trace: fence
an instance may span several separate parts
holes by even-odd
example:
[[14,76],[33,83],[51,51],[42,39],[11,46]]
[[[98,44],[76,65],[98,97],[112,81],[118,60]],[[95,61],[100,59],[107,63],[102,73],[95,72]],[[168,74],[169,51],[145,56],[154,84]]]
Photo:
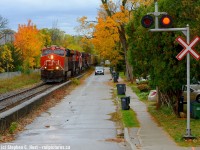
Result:
[[0,73],[0,79],[12,78],[12,77],[21,75],[21,72],[19,71],[15,72],[8,72]]
[[[18,72],[8,72],[0,73],[0,79],[13,78],[11,77],[20,76],[22,74],[21,71],[16,71]],[[40,72],[40,69],[35,69],[30,72]]]

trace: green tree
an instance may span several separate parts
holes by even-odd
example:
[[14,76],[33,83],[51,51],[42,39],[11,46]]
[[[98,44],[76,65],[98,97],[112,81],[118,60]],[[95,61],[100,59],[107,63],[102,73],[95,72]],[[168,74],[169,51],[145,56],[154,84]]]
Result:
[[8,72],[13,69],[14,65],[13,67],[13,60],[11,51],[7,45],[3,45],[5,46],[0,47],[0,72]]

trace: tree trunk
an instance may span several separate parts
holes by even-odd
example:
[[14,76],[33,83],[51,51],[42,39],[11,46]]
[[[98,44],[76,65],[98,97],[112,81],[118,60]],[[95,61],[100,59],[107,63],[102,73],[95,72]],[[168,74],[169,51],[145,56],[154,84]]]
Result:
[[[122,45],[124,52],[125,58],[126,74],[127,80],[131,81],[132,83],[133,81],[132,67],[129,63],[127,57],[127,53],[128,47],[125,31],[124,24],[122,23],[118,28],[119,35],[120,41]],[[107,2],[109,1],[106,0],[101,0],[103,5],[104,5],[104,8],[107,13],[107,15],[111,17],[112,15],[111,11],[109,10]],[[122,6],[124,7],[127,1],[128,0],[122,0]]]
[[161,98],[159,88],[160,87],[156,87],[157,95],[157,100],[156,109],[160,109],[161,105]]

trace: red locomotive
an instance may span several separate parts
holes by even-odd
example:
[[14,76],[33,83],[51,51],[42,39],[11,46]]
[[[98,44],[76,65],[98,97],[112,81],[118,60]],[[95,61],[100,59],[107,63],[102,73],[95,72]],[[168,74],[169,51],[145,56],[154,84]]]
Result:
[[52,45],[53,46],[43,48],[42,51],[42,55],[40,60],[41,70],[41,79],[45,82],[60,82],[65,80],[69,77],[80,74],[82,71],[90,67],[90,66],[95,64],[97,59],[92,55],[87,53],[79,52],[74,50],[66,49],[63,47]]

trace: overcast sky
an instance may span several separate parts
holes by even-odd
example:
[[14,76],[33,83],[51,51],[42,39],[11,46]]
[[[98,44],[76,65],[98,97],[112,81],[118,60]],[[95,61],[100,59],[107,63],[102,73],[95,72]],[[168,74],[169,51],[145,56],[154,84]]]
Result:
[[77,18],[81,18],[83,16],[87,16],[89,21],[90,20],[96,20],[97,12],[100,6],[101,2],[100,0],[0,0],[0,15],[4,18],[8,19],[8,27],[13,30],[17,31],[18,28],[18,24],[27,24],[28,20],[31,19],[34,24],[36,24],[38,29],[45,28],[51,28],[56,26],[58,28],[66,32],[66,34],[77,35],[77,34],[74,28],[79,25],[77,21]]

